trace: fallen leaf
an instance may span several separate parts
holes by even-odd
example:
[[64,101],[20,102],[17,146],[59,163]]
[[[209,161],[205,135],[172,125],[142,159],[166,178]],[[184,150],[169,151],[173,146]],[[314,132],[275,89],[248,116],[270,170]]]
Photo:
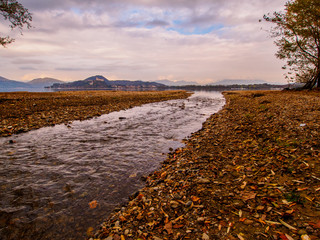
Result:
[[286,236],[285,234],[280,234],[279,237],[283,240],[289,240]]
[[247,183],[248,182],[244,181],[240,188],[243,189],[246,187]]
[[160,177],[163,179],[166,177],[167,173],[165,170],[163,173],[161,173]]
[[164,230],[166,230],[168,234],[173,234],[172,226],[172,222],[168,222],[166,225],[165,223]]
[[286,234],[284,235],[286,236],[288,240],[294,240],[290,235]]
[[176,229],[184,227],[184,225],[182,224],[176,224],[172,226],[174,227],[172,228]]
[[319,221],[315,223],[311,222],[309,224],[315,228],[320,229],[320,220],[317,220]]
[[89,205],[90,208],[93,209],[97,207],[98,203],[96,200],[94,200],[90,202]]
[[294,211],[292,208],[291,210],[287,210],[286,213],[288,214],[292,214]]
[[257,194],[254,192],[243,192],[241,196],[242,200],[245,201],[252,199],[254,199],[255,198]]
[[193,202],[196,202],[200,200],[200,198],[195,196],[192,196],[191,199]]

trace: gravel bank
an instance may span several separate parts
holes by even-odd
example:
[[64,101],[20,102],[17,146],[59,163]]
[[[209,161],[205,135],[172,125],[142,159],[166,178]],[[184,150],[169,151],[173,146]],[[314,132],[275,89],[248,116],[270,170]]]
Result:
[[193,134],[184,147],[169,154],[161,169],[146,178],[146,187],[132,197],[126,206],[118,209],[100,226],[100,230],[94,234],[88,230],[88,238],[113,240],[146,239],[158,240],[165,239],[199,239],[203,240],[214,239],[280,239],[284,240],[299,239],[320,239],[320,135],[320,94],[315,92],[286,92],[267,91],[263,92],[224,92],[227,102],[223,110],[208,119],[201,130]]
[[20,92],[0,93],[0,136],[3,137],[18,133],[30,131],[30,130],[62,123],[68,124],[70,121],[79,120],[83,120],[109,113],[113,111],[118,111],[148,103],[188,97],[190,94],[184,91],[166,91],[132,92],[110,91],[73,91],[71,92],[33,93],[34,92]]

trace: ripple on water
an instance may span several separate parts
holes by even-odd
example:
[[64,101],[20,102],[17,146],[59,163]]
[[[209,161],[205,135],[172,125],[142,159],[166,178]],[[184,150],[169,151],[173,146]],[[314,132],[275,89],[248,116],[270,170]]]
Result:
[[[87,228],[98,226],[112,210],[117,205],[125,202],[129,196],[144,185],[139,179],[155,170],[165,158],[169,148],[176,148],[184,145],[180,141],[199,129],[204,121],[213,113],[218,111],[224,105],[224,100],[221,94],[216,92],[197,92],[188,99],[176,100],[149,104],[123,111],[111,113],[100,117],[85,121],[75,121],[70,126],[60,125],[40,129],[8,138],[0,138],[0,239],[77,239],[85,236]],[[98,202],[97,208],[91,209],[88,204],[94,200]],[[14,140],[15,144],[9,144],[9,140]]]

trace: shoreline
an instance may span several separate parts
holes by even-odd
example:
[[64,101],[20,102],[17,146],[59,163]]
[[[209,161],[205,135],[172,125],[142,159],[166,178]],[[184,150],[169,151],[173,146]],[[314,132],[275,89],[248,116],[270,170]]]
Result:
[[147,177],[146,186],[134,196],[128,204],[112,213],[95,234],[89,234],[88,238],[113,240],[148,239],[158,240],[165,239],[274,239],[320,239],[320,168],[319,164],[320,150],[320,114],[319,93],[313,92],[245,91],[247,92],[225,92],[226,104],[221,111],[213,115],[203,124],[203,128],[191,136],[184,147],[168,154],[160,169]]
[[141,92],[117,91],[84,91],[62,92],[4,92],[0,93],[0,137],[5,137],[43,127],[52,126],[59,124],[70,124],[70,122],[77,120],[85,120],[115,111],[123,110],[144,104],[149,103],[169,100],[173,99],[186,98],[191,95],[185,91],[179,91],[145,91]]

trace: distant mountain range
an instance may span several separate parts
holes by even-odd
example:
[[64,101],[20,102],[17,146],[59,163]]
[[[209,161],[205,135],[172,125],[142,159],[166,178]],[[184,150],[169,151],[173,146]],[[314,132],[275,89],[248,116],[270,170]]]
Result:
[[14,90],[23,90],[36,89],[43,88],[47,86],[49,86],[55,83],[61,83],[62,81],[56,79],[50,78],[38,78],[28,82],[22,82],[8,79],[0,76],[0,91],[3,90],[11,89]]
[[127,90],[146,89],[144,88],[151,89],[164,88],[165,86],[164,84],[153,82],[135,81],[121,80],[111,81],[100,75],[96,75],[83,80],[76,81],[72,82],[64,82],[60,80],[52,78],[38,78],[27,82],[23,82],[12,80],[2,77],[0,77],[0,91],[32,91],[47,88],[55,90],[64,89],[62,90],[73,89],[106,89]]
[[153,82],[138,81],[118,80],[112,81],[100,75],[96,75],[83,80],[71,82],[64,82],[60,80],[52,78],[38,78],[27,82],[13,81],[0,76],[0,92],[11,91],[45,91],[45,88],[55,90],[90,90],[98,89],[121,90],[140,90],[142,89],[153,90],[173,88],[175,89],[191,87],[195,87],[195,89],[210,88],[221,90],[222,89],[228,89],[232,87],[248,85],[248,86],[257,85],[267,85],[270,87],[276,85],[284,85],[282,84],[271,84],[265,81],[259,80],[244,80],[228,79],[208,84],[206,86],[202,86],[195,82],[180,81],[160,80]]
[[96,75],[88,78],[84,80],[77,81],[66,83],[55,83],[49,88],[54,89],[105,89],[128,90],[145,89],[149,89],[164,88],[165,86],[166,85],[154,82],[135,81],[121,80],[119,80],[111,81],[106,78],[105,77],[100,75]]
[[163,84],[167,86],[179,86],[194,85],[200,85],[196,82],[180,81],[173,81],[165,79],[161,80],[156,80],[155,82]]
[[230,85],[244,85],[261,84],[271,84],[267,82],[262,80],[251,80],[235,79],[227,79],[215,82],[208,84],[209,85],[221,85],[225,86]]

